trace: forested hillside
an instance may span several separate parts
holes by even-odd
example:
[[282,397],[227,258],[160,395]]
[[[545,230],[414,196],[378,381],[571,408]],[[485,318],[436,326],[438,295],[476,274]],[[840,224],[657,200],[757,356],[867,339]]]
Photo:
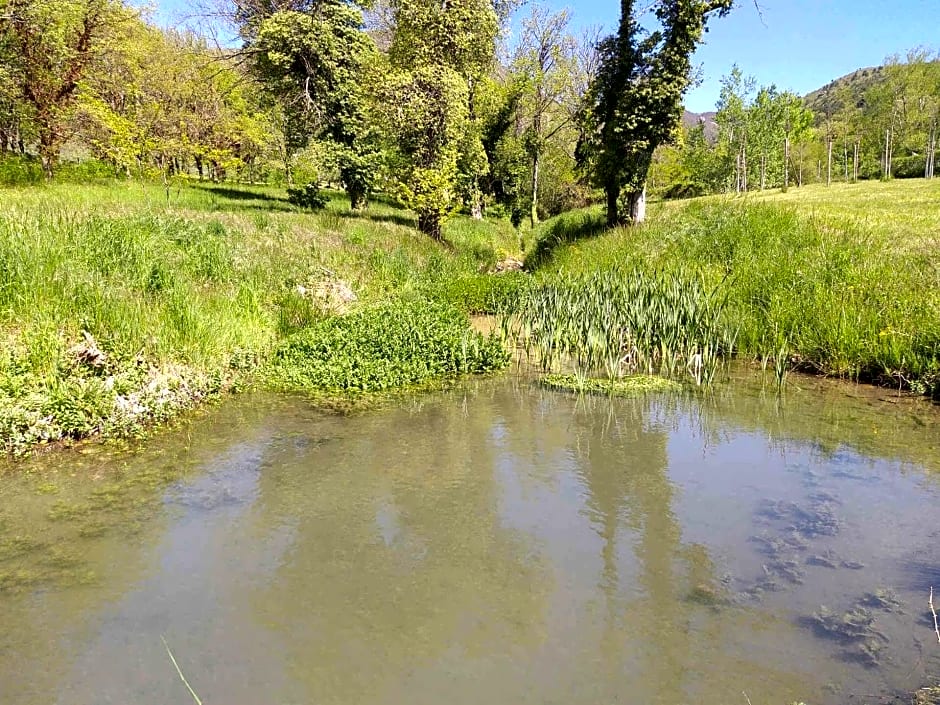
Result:
[[685,114],[682,132],[672,144],[660,150],[652,175],[654,189],[665,196],[684,196],[798,186],[808,183],[856,182],[864,179],[929,178],[934,177],[940,117],[940,60],[937,53],[917,48],[903,57],[890,57],[884,66],[860,69],[802,97],[773,85],[758,87],[757,80],[736,67],[724,80],[716,113]]

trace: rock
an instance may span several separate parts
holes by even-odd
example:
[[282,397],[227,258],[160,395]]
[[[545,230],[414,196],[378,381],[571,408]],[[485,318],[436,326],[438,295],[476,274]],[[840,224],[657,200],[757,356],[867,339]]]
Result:
[[524,263],[520,260],[512,257],[508,257],[497,262],[492,271],[496,273],[523,271]]
[[83,341],[69,349],[69,353],[73,356],[78,364],[97,370],[103,369],[107,362],[108,356],[98,345],[93,336],[87,331],[82,331]]
[[308,299],[316,303],[324,309],[330,312],[340,314],[345,313],[351,304],[357,301],[358,297],[346,282],[336,279],[326,279],[307,286],[299,284],[295,287],[295,291],[300,297]]

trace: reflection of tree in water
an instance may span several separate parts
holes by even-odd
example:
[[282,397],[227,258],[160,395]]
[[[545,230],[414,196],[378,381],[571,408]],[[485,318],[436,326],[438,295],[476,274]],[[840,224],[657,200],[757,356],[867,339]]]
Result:
[[[585,400],[586,407],[575,414],[580,470],[589,494],[588,501],[596,528],[603,541],[601,589],[605,594],[607,610],[602,641],[604,680],[615,687],[632,674],[623,672],[636,654],[626,653],[624,647],[642,645],[642,655],[637,659],[638,679],[631,679],[631,701],[674,704],[685,700],[683,676],[695,663],[696,644],[688,632],[687,603],[690,587],[714,581],[714,567],[703,545],[682,546],[680,524],[673,510],[675,489],[668,476],[667,432],[651,420],[651,400],[637,400],[611,403],[606,400]],[[617,554],[618,542],[633,541],[638,573],[636,586],[621,584]],[[624,595],[631,592],[639,596],[634,600]],[[622,525],[630,534],[618,532]]]
[[288,508],[296,524],[290,553],[269,584],[257,592],[251,608],[283,638],[295,682],[304,684],[306,700],[316,702],[408,701],[408,687],[421,679],[421,691],[454,686],[454,671],[471,672],[474,659],[484,664],[522,643],[535,641],[539,627],[530,618],[541,610],[545,580],[519,535],[500,525],[491,443],[493,408],[483,399],[464,405],[432,400],[417,414],[404,409],[354,419],[355,432],[340,444],[326,445],[306,460],[318,481],[303,485],[304,497],[284,497],[273,473],[263,491],[266,511],[280,512]]

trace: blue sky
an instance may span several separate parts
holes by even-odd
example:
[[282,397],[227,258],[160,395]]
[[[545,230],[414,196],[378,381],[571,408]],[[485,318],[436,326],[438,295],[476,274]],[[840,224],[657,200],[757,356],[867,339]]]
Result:
[[[728,73],[736,62],[746,74],[755,76],[759,85],[777,84],[778,88],[804,94],[858,68],[882,64],[887,56],[897,53],[903,54],[918,45],[940,50],[940,0],[760,0],[761,15],[756,11],[752,0],[738,0],[740,6],[727,18],[713,21],[705,43],[697,52],[695,62],[702,67],[704,79],[701,85],[689,92],[686,103],[690,111],[701,112],[713,109],[718,95],[720,78]],[[566,7],[572,12],[574,27],[599,24],[612,29],[618,21],[619,3],[615,0],[542,0],[557,10]],[[157,0],[163,19],[188,6],[187,0]]]

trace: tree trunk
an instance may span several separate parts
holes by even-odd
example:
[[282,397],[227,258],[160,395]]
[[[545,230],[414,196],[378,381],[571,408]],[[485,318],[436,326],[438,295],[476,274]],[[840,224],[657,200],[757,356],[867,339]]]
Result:
[[47,126],[40,125],[38,131],[39,135],[39,154],[44,174],[46,178],[50,180],[53,178],[55,167],[58,162],[59,153],[58,142],[54,130]]
[[833,141],[831,137],[827,137],[827,173],[826,186],[831,186],[832,156]]
[[747,157],[746,140],[742,144],[742,150],[741,154],[742,158],[741,162],[742,170],[742,191],[746,193],[748,189],[748,184]]
[[789,179],[790,144],[789,136],[786,136],[784,142],[784,169],[783,192],[788,191]]
[[538,153],[537,152],[532,155],[531,201],[531,207],[530,218],[532,227],[534,228],[539,224],[538,207],[538,196],[539,176],[540,162]]
[[606,203],[606,218],[608,227],[616,227],[623,224],[621,221],[621,215],[619,211],[619,205],[620,189],[619,184],[608,183],[605,187]]
[[760,181],[759,190],[762,191],[765,189],[766,181],[766,153],[762,152],[760,162]]
[[438,242],[443,242],[441,217],[439,213],[435,211],[427,211],[418,213],[418,227],[419,231],[429,236],[434,240]]
[[850,182],[849,181],[849,177],[848,154],[847,139],[844,138],[843,145],[844,169],[844,178],[846,183]]
[[644,222],[646,218],[646,187],[644,186],[642,190],[629,192],[627,204],[629,220],[633,224],[639,224]]
[[367,204],[367,194],[364,189],[352,186],[354,187],[347,187],[347,193],[350,203],[350,209],[353,211],[361,211],[365,209]]
[[853,168],[853,183],[857,183],[859,174],[859,141],[857,138],[854,143]]

